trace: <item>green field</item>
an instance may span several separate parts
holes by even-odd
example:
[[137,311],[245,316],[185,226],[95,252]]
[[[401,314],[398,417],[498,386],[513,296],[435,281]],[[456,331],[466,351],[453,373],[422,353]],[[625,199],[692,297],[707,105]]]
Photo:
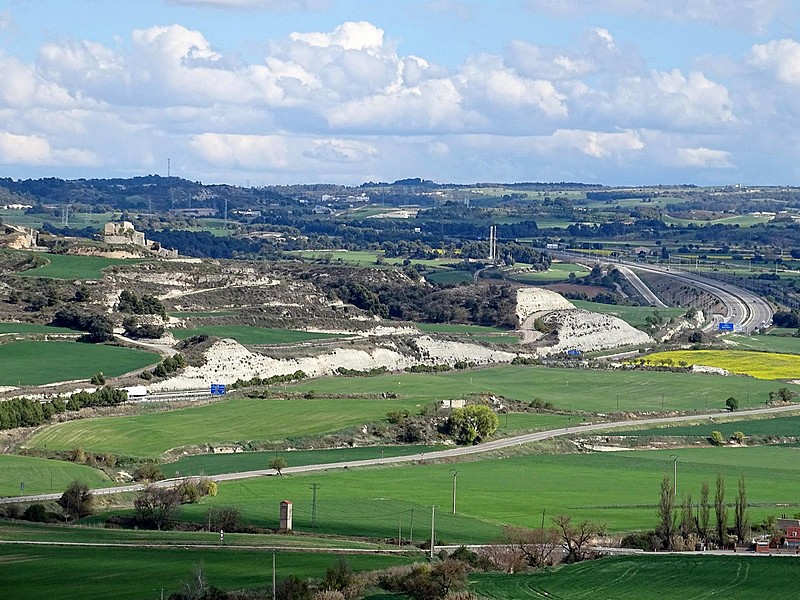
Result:
[[157,456],[172,448],[199,444],[230,443],[242,441],[274,441],[329,432],[360,424],[383,420],[389,411],[407,409],[415,413],[421,405],[417,399],[314,399],[268,400],[262,399],[238,399],[221,401],[204,406],[157,413],[149,413],[133,416],[89,419],[68,422],[47,427],[32,437],[26,445],[31,447],[68,450],[80,445],[86,451],[105,452],[133,456]]
[[514,600],[541,599],[576,600],[590,598],[609,600],[634,600],[656,598],[660,600],[701,600],[718,597],[739,600],[761,600],[765,595],[765,590],[792,590],[800,573],[800,560],[783,557],[757,557],[751,554],[731,556],[691,555],[633,556],[611,557],[532,574],[475,574],[470,576],[470,589],[481,596],[496,600]]
[[364,460],[396,456],[403,456],[439,450],[444,446],[406,445],[408,446],[387,446],[353,447],[319,450],[305,450],[266,452],[248,452],[225,454],[188,456],[162,466],[162,472],[168,477],[195,475],[208,475],[266,469],[270,460],[277,456],[285,459],[288,467],[347,461]]
[[770,352],[792,354],[800,354],[800,338],[786,336],[770,335],[747,336],[730,334],[725,336],[724,340],[732,344],[733,348]]
[[43,334],[70,334],[79,335],[82,333],[66,328],[28,323],[0,322],[0,334],[7,334],[12,333],[28,335]]
[[15,496],[20,495],[20,484],[24,483],[23,495],[32,495],[63,491],[72,481],[76,480],[84,482],[92,487],[101,487],[109,484],[110,480],[102,471],[90,467],[69,462],[30,457],[0,454],[0,496]]
[[[178,473],[182,475],[215,474],[265,469],[272,458],[279,455],[286,460],[288,466],[294,466],[370,459],[394,456],[403,456],[442,449],[442,446],[427,446],[405,445],[403,446],[376,446],[314,450],[307,450],[268,452],[249,452],[211,455],[207,454],[188,456],[162,466],[162,471],[168,478]],[[566,415],[531,413],[512,413],[500,415],[497,436],[504,437],[525,432],[553,429],[576,423],[580,420]]]
[[293,388],[299,391],[322,390],[330,394],[378,394],[392,391],[403,397],[423,403],[481,393],[490,393],[529,402],[537,398],[551,402],[559,408],[594,412],[672,410],[724,409],[724,400],[731,396],[743,399],[749,396],[754,405],[767,402],[769,391],[777,390],[782,384],[743,377],[720,377],[714,375],[627,370],[611,371],[515,366],[504,366],[468,371],[454,371],[437,374],[395,374],[365,378],[325,378],[297,383]]
[[302,331],[227,325],[209,325],[190,329],[171,329],[172,333],[176,339],[183,340],[193,336],[202,334],[224,338],[232,338],[243,344],[259,345],[297,343],[312,340],[337,338],[344,337],[338,334],[331,334]]
[[615,305],[579,300],[569,300],[577,308],[593,312],[614,315],[625,321],[635,327],[644,327],[646,323],[645,319],[650,316],[656,313],[666,320],[673,317],[680,317],[686,313],[686,309],[682,308],[655,308],[647,306],[637,306]]
[[157,354],[123,347],[83,343],[75,341],[20,341],[0,345],[0,386],[9,385],[37,385],[68,380],[87,379],[101,371],[108,377],[113,377],[157,363],[159,359]]
[[545,271],[534,271],[511,275],[512,280],[528,283],[539,284],[553,283],[567,281],[570,273],[574,273],[578,279],[584,277],[589,273],[590,269],[580,264],[560,263],[552,263],[549,269]]
[[117,259],[94,256],[81,256],[46,254],[42,256],[49,261],[46,265],[18,273],[19,276],[32,277],[40,277],[58,279],[102,279],[103,275],[102,270],[112,265],[121,264],[132,264],[142,261]]
[[[272,553],[258,550],[221,548],[217,549],[168,548],[88,547],[64,546],[0,545],[0,579],[3,583],[3,597],[24,600],[41,600],[46,597],[61,600],[83,600],[90,598],[109,600],[159,599],[162,587],[166,599],[170,593],[179,591],[182,582],[188,580],[196,566],[201,566],[209,584],[225,589],[271,588],[272,574]],[[326,569],[337,561],[340,555],[278,552],[276,558],[278,579],[291,575],[303,578],[324,576]],[[354,570],[371,570],[411,562],[412,558],[378,555],[353,555],[346,557]]]
[[[436,523],[440,538],[449,543],[488,542],[500,536],[502,524],[538,526],[543,510],[550,516],[563,514],[604,523],[613,532],[650,529],[656,525],[656,507],[662,477],[673,475],[673,453],[678,455],[678,495],[690,492],[697,498],[703,480],[713,484],[718,473],[725,477],[729,499],[732,503],[738,478],[745,476],[751,521],[760,522],[768,515],[793,514],[800,509],[800,480],[795,476],[800,465],[800,451],[791,447],[764,446],[748,448],[686,448],[677,450],[631,451],[583,454],[539,454],[437,464],[417,464],[379,468],[365,468],[269,477],[221,484],[218,496],[184,508],[187,517],[201,520],[207,505],[235,505],[255,523],[268,527],[277,526],[277,506],[282,499],[293,500],[295,528],[302,531],[310,530],[311,508],[310,483],[320,484],[317,496],[317,524],[320,533],[389,537],[396,534],[400,520],[408,531],[413,508],[415,530],[421,537],[430,525],[430,504],[437,505]],[[458,470],[457,516],[452,516],[452,469]]]
[[49,427],[28,441],[33,448],[46,445],[51,449],[70,449],[80,444],[87,450],[151,457],[178,446],[255,440],[266,441],[318,434],[383,419],[388,411],[405,408],[413,411],[430,402],[478,393],[490,393],[529,402],[538,398],[566,409],[606,412],[614,411],[679,410],[724,408],[725,399],[731,396],[750,400],[753,406],[767,401],[769,392],[777,389],[773,383],[749,378],[631,370],[610,372],[602,371],[509,366],[471,371],[455,371],[435,375],[404,373],[365,378],[326,378],[295,384],[291,389],[339,395],[396,393],[399,399],[351,399],[230,400],[209,405],[156,414],[74,421]]
[[615,433],[611,435],[623,435],[627,437],[679,436],[684,437],[708,437],[713,429],[721,432],[724,438],[728,439],[736,432],[742,432],[749,436],[765,437],[769,436],[784,437],[800,437],[800,416],[760,419],[729,420],[721,421],[717,419],[694,425],[678,425],[673,427],[651,428]]

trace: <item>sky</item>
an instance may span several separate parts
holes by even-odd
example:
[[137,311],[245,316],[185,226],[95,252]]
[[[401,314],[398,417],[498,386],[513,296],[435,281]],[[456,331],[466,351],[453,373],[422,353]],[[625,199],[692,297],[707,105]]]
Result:
[[581,182],[614,185],[694,184],[800,185],[800,3],[795,0],[0,0],[0,176],[21,179],[45,177],[83,178],[170,175],[203,182],[253,186],[311,183],[357,184],[417,177],[440,182]]

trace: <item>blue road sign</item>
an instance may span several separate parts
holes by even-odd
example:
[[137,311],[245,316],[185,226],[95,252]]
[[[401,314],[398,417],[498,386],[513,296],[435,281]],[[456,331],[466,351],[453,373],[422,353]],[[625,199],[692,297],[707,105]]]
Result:
[[571,349],[567,351],[567,355],[570,356],[580,356],[581,352],[577,349]]
[[730,323],[722,322],[718,324],[718,330],[721,331],[734,331],[734,323]]
[[224,395],[226,392],[226,388],[225,384],[211,384],[210,391],[211,391],[211,395]]

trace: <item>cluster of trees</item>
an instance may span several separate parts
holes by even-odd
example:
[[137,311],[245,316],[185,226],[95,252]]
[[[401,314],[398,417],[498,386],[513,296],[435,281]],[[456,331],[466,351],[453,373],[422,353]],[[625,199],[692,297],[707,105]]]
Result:
[[257,256],[269,247],[254,240],[229,236],[215,236],[207,231],[166,230],[146,230],[145,234],[148,240],[159,242],[162,247],[176,249],[181,255],[197,257],[228,259]]
[[209,479],[205,478],[187,479],[176,486],[169,487],[150,484],[145,489],[138,493],[134,501],[134,520],[137,526],[160,530],[170,525],[176,516],[182,504],[196,503],[206,496],[216,496],[218,491],[217,484]]
[[152,371],[146,370],[141,373],[141,378],[149,381],[154,377],[165,378],[182,368],[185,368],[188,364],[182,354],[175,354],[174,356],[166,358],[157,365]]
[[0,430],[22,427],[32,427],[40,425],[48,421],[52,416],[68,411],[77,411],[84,407],[115,406],[127,400],[127,393],[122,390],[105,387],[92,393],[83,391],[71,395],[66,401],[61,398],[55,398],[47,402],[43,402],[26,398],[14,398],[0,403]]
[[[676,550],[693,549],[699,545],[705,546],[713,544],[720,548],[726,548],[733,543],[742,542],[749,536],[750,522],[747,510],[747,498],[744,477],[740,477],[733,505],[733,529],[728,530],[729,508],[726,498],[725,480],[722,475],[717,475],[714,495],[711,499],[709,483],[702,482],[699,501],[695,504],[690,493],[685,495],[678,506],[676,492],[670,477],[665,475],[661,484],[660,499],[657,511],[658,523],[651,540],[652,549]],[[713,508],[714,520],[710,519]],[[730,539],[731,532],[735,539]]]
[[516,294],[509,284],[481,286],[450,286],[436,287],[426,283],[409,284],[407,280],[401,281],[355,281],[350,277],[343,276],[317,281],[331,299],[339,299],[377,316],[406,321],[444,323],[467,323],[515,329],[517,323],[516,312]]
[[167,315],[165,306],[157,297],[147,294],[140,296],[128,290],[122,290],[119,297],[116,307],[119,312],[140,315],[158,315],[165,319]]
[[276,375],[265,378],[254,377],[249,380],[245,380],[239,379],[228,387],[231,389],[236,389],[245,387],[260,386],[267,386],[282,383],[288,383],[301,380],[306,378],[307,374],[303,370],[299,370],[288,374]]
[[791,328],[795,329],[800,328],[800,310],[794,309],[789,311],[783,310],[776,311],[773,316],[772,322],[776,327],[787,328]]
[[114,326],[112,320],[106,315],[98,313],[86,311],[72,307],[65,307],[56,311],[52,324],[54,325],[87,332],[84,340],[94,343],[101,343],[114,339],[114,335],[113,330]]
[[486,405],[469,405],[463,408],[454,409],[447,421],[447,432],[460,444],[473,444],[478,443],[490,436],[495,432],[499,424],[498,416]]
[[162,337],[165,332],[165,328],[162,324],[156,323],[140,323],[135,317],[129,316],[123,319],[122,325],[126,336],[130,338],[137,339],[145,338],[146,339],[157,339]]

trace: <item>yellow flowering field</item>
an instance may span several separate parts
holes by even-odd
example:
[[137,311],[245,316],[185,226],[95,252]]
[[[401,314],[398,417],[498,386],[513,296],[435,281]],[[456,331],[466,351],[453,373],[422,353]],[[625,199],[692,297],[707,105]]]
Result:
[[643,359],[647,364],[658,366],[666,365],[673,366],[681,366],[700,365],[717,367],[725,369],[733,373],[743,374],[758,378],[771,380],[800,378],[800,355],[739,350],[688,350],[662,352],[651,354]]

